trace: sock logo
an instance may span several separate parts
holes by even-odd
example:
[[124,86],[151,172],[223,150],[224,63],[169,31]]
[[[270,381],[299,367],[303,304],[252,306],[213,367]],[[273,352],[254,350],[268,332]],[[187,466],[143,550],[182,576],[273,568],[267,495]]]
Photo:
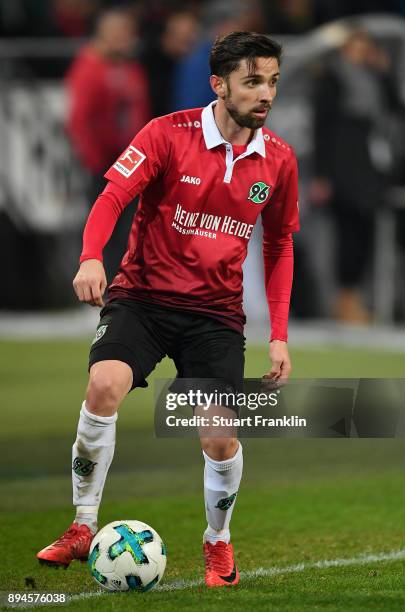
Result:
[[97,463],[85,458],[80,457],[76,457],[73,462],[72,468],[75,473],[79,476],[88,476],[93,472],[94,468]]
[[215,507],[220,509],[221,510],[225,511],[229,509],[232,505],[238,493],[234,493],[228,497],[220,499]]

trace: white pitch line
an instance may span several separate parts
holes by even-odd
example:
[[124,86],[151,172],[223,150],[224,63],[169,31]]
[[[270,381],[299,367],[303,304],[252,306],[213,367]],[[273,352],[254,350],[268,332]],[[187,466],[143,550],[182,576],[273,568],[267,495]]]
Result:
[[[364,565],[376,562],[393,561],[405,559],[405,549],[386,553],[364,554],[359,556],[350,558],[341,558],[326,560],[322,560],[310,563],[300,563],[293,565],[282,567],[258,568],[254,570],[240,572],[241,580],[256,578],[278,576],[284,574],[297,573],[313,569],[325,569],[335,567],[342,567],[354,565]],[[196,580],[182,580],[157,586],[153,591],[160,592],[183,590],[204,585],[204,579]],[[97,591],[77,594],[70,597],[67,603],[73,601],[112,594],[105,591]]]

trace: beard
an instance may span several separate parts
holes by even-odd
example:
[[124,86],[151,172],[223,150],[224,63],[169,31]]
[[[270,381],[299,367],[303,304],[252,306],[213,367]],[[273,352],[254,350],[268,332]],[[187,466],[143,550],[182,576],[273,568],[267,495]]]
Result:
[[224,99],[225,106],[230,115],[237,124],[241,127],[247,128],[255,130],[259,128],[263,127],[267,118],[267,114],[264,118],[256,118],[249,113],[240,113],[234,103],[232,102],[230,92]]

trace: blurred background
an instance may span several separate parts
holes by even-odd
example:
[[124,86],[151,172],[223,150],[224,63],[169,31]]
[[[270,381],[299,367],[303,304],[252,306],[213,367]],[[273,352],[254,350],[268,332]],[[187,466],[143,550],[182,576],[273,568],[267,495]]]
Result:
[[[294,377],[404,377],[405,328],[405,0],[222,0],[210,1],[134,0],[125,3],[102,0],[0,0],[0,398],[6,412],[0,427],[0,537],[13,542],[0,564],[0,588],[26,589],[26,575],[35,577],[37,589],[92,590],[91,578],[79,564],[58,578],[36,564],[35,553],[59,534],[71,520],[70,454],[87,374],[87,353],[98,319],[98,309],[77,304],[72,285],[81,250],[82,230],[89,210],[103,184],[102,173],[150,118],[184,108],[205,105],[214,98],[208,86],[208,53],[214,37],[241,28],[268,33],[285,45],[278,95],[268,126],[296,148],[300,170],[301,232],[295,236],[295,274],[291,312],[290,341]],[[404,440],[345,440],[244,440],[245,458],[244,492],[233,525],[243,568],[289,564],[403,548],[404,501]],[[129,395],[120,414],[117,452],[105,492],[100,524],[127,515],[145,520],[162,533],[171,555],[167,575],[169,580],[198,575],[200,564],[200,537],[204,525],[201,492],[202,456],[195,441],[153,439],[153,379],[174,377],[173,365],[164,360],[150,377],[149,387]],[[268,371],[268,317],[263,282],[260,225],[250,243],[245,269],[245,308],[248,315],[246,376],[257,377]],[[403,596],[403,566],[393,575],[373,570],[362,591],[351,568],[337,582],[336,598],[344,609],[364,610],[373,587],[381,599],[390,588],[393,605]],[[309,578],[311,592],[289,576],[290,591],[281,580],[266,591],[266,602],[274,595],[278,611],[283,596],[288,609],[306,593],[310,609],[318,608],[330,584]],[[118,265],[136,202],[124,214],[104,254],[110,279]],[[249,601],[257,608],[257,583]]]
[[[180,109],[206,105],[214,97],[209,86],[208,53],[214,38],[240,28],[268,33],[285,45],[278,99],[268,119],[269,127],[295,147],[300,165],[300,203],[302,230],[295,238],[296,267],[292,303],[292,329],[298,342],[315,333],[327,339],[344,337],[350,342],[355,332],[364,341],[379,340],[381,332],[390,344],[404,340],[397,333],[405,318],[405,287],[403,271],[405,236],[405,0],[365,0],[354,3],[339,0],[190,0],[186,2],[150,0],[115,1],[95,0],[0,0],[0,258],[3,263],[0,290],[0,335],[62,332],[79,334],[94,328],[97,313],[76,303],[71,282],[77,268],[83,226],[89,210],[105,182],[101,176],[124,147],[150,118]],[[260,238],[261,228],[257,226],[245,266],[245,304],[251,337],[261,339],[268,317],[264,293]],[[125,247],[128,229],[136,207],[135,201],[121,220],[104,255],[109,278],[113,277]]]

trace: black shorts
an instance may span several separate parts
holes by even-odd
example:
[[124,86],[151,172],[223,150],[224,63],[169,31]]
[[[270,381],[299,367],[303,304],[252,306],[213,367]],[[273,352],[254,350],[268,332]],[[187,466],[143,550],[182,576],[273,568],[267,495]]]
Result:
[[221,389],[237,393],[243,391],[245,336],[211,317],[192,312],[143,303],[128,299],[118,299],[108,303],[100,312],[100,322],[90,350],[89,369],[94,363],[105,360],[119,360],[129,364],[133,373],[133,382],[131,390],[137,387],[147,387],[146,378],[166,355],[173,360],[177,369],[176,391],[180,393],[181,379],[214,379],[221,382]]

